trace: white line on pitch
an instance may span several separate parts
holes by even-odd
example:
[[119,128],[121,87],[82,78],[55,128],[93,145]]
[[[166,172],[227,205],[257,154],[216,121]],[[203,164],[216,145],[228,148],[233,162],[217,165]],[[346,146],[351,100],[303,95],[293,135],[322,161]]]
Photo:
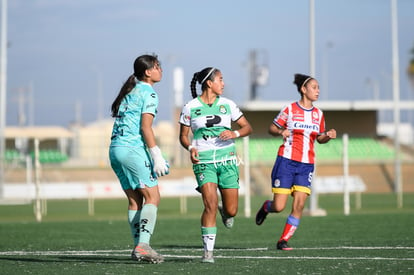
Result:
[[[131,250],[120,250],[114,251],[108,250],[102,251],[14,251],[0,252],[0,256],[100,256],[111,257],[115,256],[124,257],[129,257],[128,252]],[[215,255],[215,258],[232,259],[247,259],[286,260],[296,260],[300,259],[305,260],[376,260],[399,261],[414,261],[414,258],[376,257],[332,257],[310,256],[235,256],[231,256]],[[163,254],[164,257],[169,258],[177,258],[198,259],[202,256],[188,255],[177,255]]]
[[[414,258],[398,258],[376,257],[331,257],[309,256],[288,256],[284,257],[268,256],[229,256],[215,255],[214,258],[237,259],[266,259],[275,260],[273,259],[282,260],[299,260],[297,259],[306,260],[383,260],[404,261],[414,261]],[[194,255],[167,255],[163,254],[164,257],[169,258],[200,258],[202,257],[194,257]]]
[[[122,256],[129,255],[131,249],[127,250],[94,250],[78,251],[74,250],[68,251],[0,251],[0,255],[6,255],[11,256],[15,255],[26,256],[34,255],[41,256],[94,256],[98,255],[103,256]],[[325,257],[302,257],[296,256],[292,257],[288,256],[283,257],[267,256],[262,256],[258,257],[254,256],[219,256],[218,254],[217,258],[230,258],[275,259],[348,259],[384,259],[391,260],[395,258],[373,257],[374,258],[355,257],[349,258]],[[342,246],[338,247],[328,247],[320,248],[322,247],[308,248],[296,248],[293,250],[414,250],[414,247],[349,247]],[[232,251],[268,251],[268,248],[216,248],[215,251],[221,252]],[[172,252],[198,251],[202,251],[202,248],[162,248],[157,250],[171,253]],[[167,257],[184,258],[186,257],[191,258],[195,258],[194,255],[164,255]],[[414,258],[396,258],[400,260],[414,260]]]
[[370,247],[353,247],[341,246],[339,247],[324,247],[304,248],[294,248],[294,250],[343,250],[341,249],[348,250],[392,250],[414,250],[414,247]]

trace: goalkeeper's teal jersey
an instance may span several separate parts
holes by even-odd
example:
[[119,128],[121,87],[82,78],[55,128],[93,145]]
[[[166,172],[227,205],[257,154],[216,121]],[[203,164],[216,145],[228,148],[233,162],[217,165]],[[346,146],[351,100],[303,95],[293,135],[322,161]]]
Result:
[[121,103],[116,117],[114,123],[111,138],[111,146],[145,147],[145,142],[140,131],[141,123],[141,115],[144,113],[149,113],[155,116],[157,112],[158,102],[158,95],[150,84],[139,81],[130,93],[125,96]]
[[231,125],[232,121],[237,121],[243,114],[234,102],[226,98],[218,96],[213,104],[210,106],[206,104],[198,97],[190,101],[183,107],[179,122],[184,125],[190,127],[193,133],[193,138],[192,145],[196,147],[199,153],[199,163],[212,163],[223,162],[229,160],[235,160],[236,156],[234,140],[232,139],[224,141],[219,138],[219,134],[225,130],[231,130]]

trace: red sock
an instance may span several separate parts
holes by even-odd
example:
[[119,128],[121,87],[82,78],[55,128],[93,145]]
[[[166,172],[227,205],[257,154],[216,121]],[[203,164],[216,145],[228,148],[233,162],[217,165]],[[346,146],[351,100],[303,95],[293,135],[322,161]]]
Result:
[[288,223],[286,223],[284,228],[283,233],[279,241],[283,240],[288,241],[293,235],[297,227],[297,226],[292,225]]
[[291,215],[289,215],[287,219],[285,227],[282,235],[279,241],[283,240],[288,241],[293,235],[295,231],[299,225],[300,221],[300,219],[295,217]]

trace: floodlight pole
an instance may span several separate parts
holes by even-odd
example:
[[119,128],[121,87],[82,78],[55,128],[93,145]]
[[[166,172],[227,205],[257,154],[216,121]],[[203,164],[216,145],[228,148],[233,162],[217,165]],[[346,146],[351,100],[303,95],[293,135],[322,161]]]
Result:
[[39,139],[35,137],[34,142],[34,151],[35,179],[35,206],[34,204],[35,212],[35,217],[37,222],[41,222],[42,220],[42,211],[40,193],[40,172],[39,151]]
[[310,72],[310,76],[315,77],[315,7],[314,0],[310,0],[309,5],[310,3],[309,13],[310,19],[309,17],[310,23],[309,21],[310,31],[309,51],[310,61],[310,69],[309,67]]
[[399,70],[399,62],[398,39],[398,25],[397,4],[397,0],[391,0],[391,23],[392,45],[392,69],[393,89],[394,111],[394,120],[395,134],[394,138],[395,156],[395,166],[394,185],[394,189],[397,194],[397,204],[400,209],[403,205],[403,190],[402,186],[403,184],[401,174],[401,166],[400,145],[399,141],[400,135],[399,131],[400,125],[400,103]]
[[[309,0],[309,24],[310,28],[309,31],[310,35],[309,40],[309,67],[309,72],[310,76],[315,77],[315,19],[314,12],[315,14],[314,7],[314,0]],[[311,216],[316,215],[317,209],[318,209],[317,200],[317,196],[316,192],[312,192],[310,196],[310,204],[309,211]],[[315,173],[313,174],[316,174],[316,161],[315,164]]]
[[250,91],[249,100],[256,100],[257,98],[257,51],[255,50],[251,50],[249,54],[249,70],[250,76],[249,74],[250,80]]
[[343,189],[344,195],[344,215],[348,216],[349,214],[350,216],[350,200],[349,179],[349,153],[348,149],[349,145],[349,137],[347,133],[346,132],[343,136],[343,171],[344,177],[343,175],[344,183],[344,191]]
[[[177,66],[173,70],[173,81],[174,99],[174,103],[172,119],[175,121],[178,121],[180,117],[181,109],[183,105],[184,80],[184,71],[182,67]],[[178,166],[182,166],[183,162],[183,151],[181,146],[174,146],[175,150],[174,165]],[[178,136],[179,132],[178,124],[176,124],[175,132],[175,136]]]
[[1,20],[0,53],[0,199],[4,197],[4,192],[5,152],[5,138],[6,116],[6,97],[7,65],[7,0],[1,0]]
[[251,190],[250,171],[250,167],[249,146],[249,137],[247,136],[243,138],[243,142],[244,170],[244,174],[245,194],[245,198],[244,207],[245,217],[249,218],[251,215]]

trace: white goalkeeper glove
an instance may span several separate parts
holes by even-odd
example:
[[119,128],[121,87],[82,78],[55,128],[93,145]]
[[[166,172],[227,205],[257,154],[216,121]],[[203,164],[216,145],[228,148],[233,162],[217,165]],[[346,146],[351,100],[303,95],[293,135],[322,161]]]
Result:
[[168,163],[163,157],[161,151],[158,146],[153,146],[155,147],[149,148],[149,150],[153,160],[153,170],[155,174],[159,177],[166,175],[169,173],[169,167]]

